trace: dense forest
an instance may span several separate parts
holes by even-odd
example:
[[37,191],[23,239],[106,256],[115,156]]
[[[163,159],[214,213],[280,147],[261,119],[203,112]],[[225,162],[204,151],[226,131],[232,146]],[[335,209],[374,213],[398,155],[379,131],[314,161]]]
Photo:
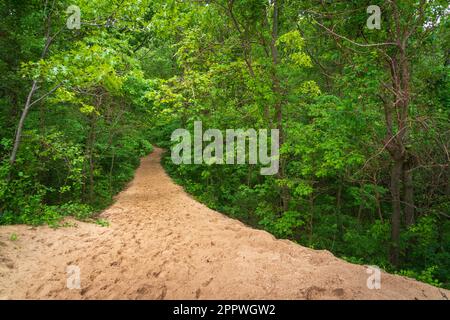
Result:
[[[208,1],[158,0],[1,0],[0,8],[0,224],[47,224],[57,227],[65,215],[95,221],[95,213],[105,208],[132,177],[140,158],[152,151],[152,144],[169,150],[163,162],[168,173],[191,194],[210,207],[253,226],[311,248],[326,249],[351,262],[370,264],[438,286],[450,287],[450,50],[449,2],[437,0],[368,1],[282,0],[212,0]],[[279,172],[275,175],[261,175],[258,164],[220,165],[214,164],[174,164],[170,158],[171,134],[177,128],[193,129],[195,121],[201,121],[204,129],[278,129],[280,134]],[[380,24],[370,25],[371,12],[368,6],[379,6]]]

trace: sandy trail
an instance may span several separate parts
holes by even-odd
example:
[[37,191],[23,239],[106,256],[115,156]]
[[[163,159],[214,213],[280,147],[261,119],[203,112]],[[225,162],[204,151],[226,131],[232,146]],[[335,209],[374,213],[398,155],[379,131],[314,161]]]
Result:
[[[447,299],[449,291],[437,288],[403,277],[382,273],[380,290],[368,290],[366,283],[368,275],[364,266],[353,265],[337,258],[327,251],[317,251],[303,247],[286,240],[277,240],[267,232],[255,230],[208,208],[189,197],[182,189],[171,181],[160,165],[161,149],[156,149],[153,154],[143,159],[129,188],[118,195],[115,204],[100,215],[110,221],[110,227],[103,227],[93,224],[76,222],[77,227],[52,229],[47,227],[12,226],[0,227],[0,299],[222,299]],[[66,268],[69,264],[79,266],[81,273],[81,289],[68,289],[66,285],[67,277]],[[16,241],[11,241],[9,236],[14,233],[19,237]]]

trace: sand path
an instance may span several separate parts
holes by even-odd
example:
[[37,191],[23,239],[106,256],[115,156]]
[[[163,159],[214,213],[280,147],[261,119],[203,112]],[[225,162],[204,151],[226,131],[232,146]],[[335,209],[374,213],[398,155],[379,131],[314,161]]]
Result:
[[[348,263],[335,257],[329,252],[309,249],[285,240],[277,240],[267,232],[252,229],[239,222],[207,208],[187,195],[180,186],[174,184],[160,165],[161,149],[156,149],[151,156],[143,158],[134,179],[128,188],[117,196],[115,203],[100,215],[110,221],[110,227],[76,221],[77,226],[52,229],[47,227],[13,226],[0,226],[0,298],[6,299],[229,299],[445,299],[450,296],[449,291],[437,288],[403,277],[382,273],[380,290],[368,290],[366,267]],[[68,289],[66,266],[77,265],[81,273],[81,289]],[[14,233],[18,235],[17,241],[11,241],[9,237]]]

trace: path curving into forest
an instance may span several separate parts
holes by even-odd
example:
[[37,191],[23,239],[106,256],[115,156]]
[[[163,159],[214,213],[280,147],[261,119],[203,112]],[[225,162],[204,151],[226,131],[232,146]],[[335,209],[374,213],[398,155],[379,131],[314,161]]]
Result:
[[[102,227],[95,224],[76,222],[77,226],[54,229],[46,227],[12,226],[0,227],[0,299],[230,299],[446,299],[450,296],[449,291],[437,288],[403,277],[382,273],[380,290],[368,290],[366,283],[368,275],[365,267],[348,263],[335,257],[327,251],[319,251],[306,248],[286,240],[277,240],[267,232],[253,229],[210,209],[194,200],[169,178],[160,164],[161,149],[156,149],[151,155],[143,158],[134,179],[128,188],[117,196],[115,203],[100,215],[110,221],[110,227]],[[81,289],[68,289],[66,285],[67,277],[66,268],[69,264],[79,266],[81,273]],[[19,237],[16,241],[11,241],[9,236],[14,233]]]

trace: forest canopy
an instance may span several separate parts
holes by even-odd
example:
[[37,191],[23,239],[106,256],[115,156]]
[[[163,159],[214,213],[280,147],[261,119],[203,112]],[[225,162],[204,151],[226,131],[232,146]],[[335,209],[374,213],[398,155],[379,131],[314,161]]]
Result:
[[[186,1],[176,0],[2,0],[0,6],[0,224],[49,224],[56,227],[64,216],[74,216],[79,219],[95,219],[95,214],[110,204],[114,195],[130,181],[141,157],[151,152],[152,144],[170,150],[172,131],[181,127],[193,132],[195,121],[201,121],[204,129],[278,129],[280,145],[279,170],[276,175],[261,176],[259,164],[220,165],[198,164],[174,164],[168,153],[163,162],[168,173],[191,194],[210,207],[253,226],[311,248],[326,249],[351,262],[371,264],[439,286],[450,287],[450,160],[449,9],[447,0],[407,0],[403,1],[235,0]],[[375,11],[367,9],[371,6],[379,7],[379,24],[373,24]]]

